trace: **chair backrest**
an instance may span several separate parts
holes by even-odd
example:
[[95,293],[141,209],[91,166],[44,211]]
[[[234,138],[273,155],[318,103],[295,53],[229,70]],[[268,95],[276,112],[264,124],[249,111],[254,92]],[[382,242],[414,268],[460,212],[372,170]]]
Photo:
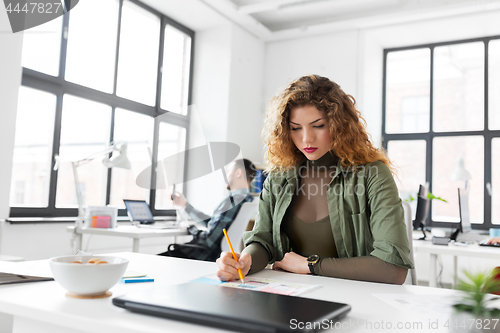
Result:
[[[404,212],[404,217],[407,231],[407,235],[409,243],[410,253],[410,259],[415,266],[413,246],[413,228],[411,208],[410,204],[408,202],[402,201]],[[417,285],[416,269],[409,269],[407,277],[404,284],[408,284]]]
[[[242,251],[241,247],[242,239],[244,233],[250,220],[253,216],[257,210],[258,206],[258,199],[251,202],[247,202],[243,203],[236,217],[231,225],[227,231],[229,237],[234,250],[236,253],[240,253]],[[230,248],[224,236],[221,241],[221,249],[226,252],[230,252]]]

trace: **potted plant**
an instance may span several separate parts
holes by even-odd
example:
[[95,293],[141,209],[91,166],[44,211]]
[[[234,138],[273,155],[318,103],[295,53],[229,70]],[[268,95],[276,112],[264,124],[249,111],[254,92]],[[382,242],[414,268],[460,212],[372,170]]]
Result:
[[[439,200],[445,202],[447,202],[448,201],[440,197],[437,197],[430,192],[429,193],[428,191],[426,200],[435,200],[433,199]],[[407,199],[404,201],[411,202],[417,199],[412,196],[411,194],[408,199]]]
[[500,309],[490,307],[491,302],[499,299],[489,294],[498,294],[500,291],[500,267],[496,267],[490,275],[483,272],[473,274],[467,271],[464,271],[466,278],[465,280],[460,279],[456,289],[462,291],[463,295],[459,302],[453,305],[455,311],[453,316],[449,322],[449,329],[453,331],[470,332],[496,332],[500,331],[500,324],[498,320],[500,317]]

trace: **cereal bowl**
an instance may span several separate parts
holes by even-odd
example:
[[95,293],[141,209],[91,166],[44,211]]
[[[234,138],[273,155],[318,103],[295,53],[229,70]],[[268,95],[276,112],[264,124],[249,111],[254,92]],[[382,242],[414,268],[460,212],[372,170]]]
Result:
[[[55,257],[50,259],[50,266],[55,280],[72,295],[77,296],[96,296],[103,295],[120,280],[125,272],[129,262],[127,259],[113,256],[102,256],[98,255],[92,256],[70,255],[66,256]],[[97,261],[97,263],[89,263],[89,261]]]

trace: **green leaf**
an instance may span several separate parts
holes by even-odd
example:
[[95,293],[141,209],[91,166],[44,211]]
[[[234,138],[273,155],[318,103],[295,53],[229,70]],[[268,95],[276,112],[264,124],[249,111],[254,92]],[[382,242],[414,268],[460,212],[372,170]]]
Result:
[[411,195],[410,194],[409,199],[405,199],[406,202],[411,202],[415,200],[415,198]]
[[491,309],[486,307],[487,304],[496,299],[496,298],[488,299],[487,295],[491,292],[500,290],[500,281],[494,279],[497,273],[496,270],[489,274],[484,272],[472,273],[466,270],[464,272],[466,279],[460,279],[456,289],[465,292],[460,302],[453,307],[458,311],[462,311],[469,312],[476,316],[484,316],[489,318],[500,313],[500,309]]
[[430,192],[428,192],[427,197],[429,200],[433,200],[434,199],[439,200],[445,202],[446,202],[448,201],[440,197],[437,197]]

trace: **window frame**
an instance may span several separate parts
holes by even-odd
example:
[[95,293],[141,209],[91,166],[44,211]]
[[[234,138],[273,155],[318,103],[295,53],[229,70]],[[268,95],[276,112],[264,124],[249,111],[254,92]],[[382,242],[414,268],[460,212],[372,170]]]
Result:
[[[382,103],[382,147],[387,151],[389,141],[396,140],[404,141],[419,140],[425,140],[426,144],[426,180],[429,184],[429,189],[432,193],[433,149],[433,139],[439,137],[480,136],[484,138],[484,180],[483,187],[484,204],[483,223],[473,223],[471,228],[481,230],[486,230],[500,226],[496,224],[492,224],[492,199],[485,185],[492,182],[492,142],[493,138],[500,138],[500,130],[489,130],[488,77],[489,41],[500,40],[500,34],[495,36],[467,39],[443,42],[383,49],[383,80]],[[474,42],[484,42],[484,54],[484,129],[472,131],[434,132],[433,127],[434,60],[434,51],[435,47],[469,43]],[[430,48],[430,88],[429,101],[430,105],[429,114],[429,131],[425,133],[399,133],[395,134],[386,132],[386,110],[387,76],[387,57],[390,52],[411,50],[423,48]],[[431,201],[430,213],[425,226],[431,227],[456,228],[458,222],[448,222],[432,220],[432,214],[433,206]]]
[[[154,118],[154,128],[152,154],[152,166],[157,163],[159,128],[160,122],[158,116],[163,115],[161,121],[186,129],[186,147],[189,147],[189,122],[190,116],[189,107],[185,116],[161,108],[162,69],[164,49],[165,26],[170,25],[190,37],[190,53],[188,93],[187,102],[189,106],[192,102],[195,32],[154,9],[137,0],[127,0],[160,18],[160,27],[155,106],[151,106],[120,97],[116,93],[117,83],[122,11],[124,0],[118,0],[118,9],[117,36],[115,48],[115,69],[113,81],[113,93],[107,93],[64,80],[68,45],[67,40],[70,17],[70,12],[64,13],[62,23],[61,40],[58,76],[53,76],[23,67],[21,85],[27,87],[54,94],[56,98],[56,108],[54,120],[54,133],[52,146],[49,194],[49,201],[47,207],[28,207],[10,206],[10,212],[9,217],[17,218],[64,217],[77,217],[79,208],[55,208],[58,170],[54,170],[55,158],[59,153],[61,131],[62,109],[63,96],[67,94],[108,105],[112,108],[111,115],[110,144],[113,140],[116,108],[120,108]],[[175,209],[155,209],[156,189],[150,189],[149,196],[149,203],[151,210],[155,216],[174,216],[176,213]],[[108,169],[107,176],[105,204],[109,204],[111,189],[111,179],[112,169]],[[151,178],[152,184],[156,183],[155,168],[151,168],[152,172]],[[119,209],[118,216],[126,216],[126,209]],[[187,160],[184,160],[184,176],[187,171]]]

